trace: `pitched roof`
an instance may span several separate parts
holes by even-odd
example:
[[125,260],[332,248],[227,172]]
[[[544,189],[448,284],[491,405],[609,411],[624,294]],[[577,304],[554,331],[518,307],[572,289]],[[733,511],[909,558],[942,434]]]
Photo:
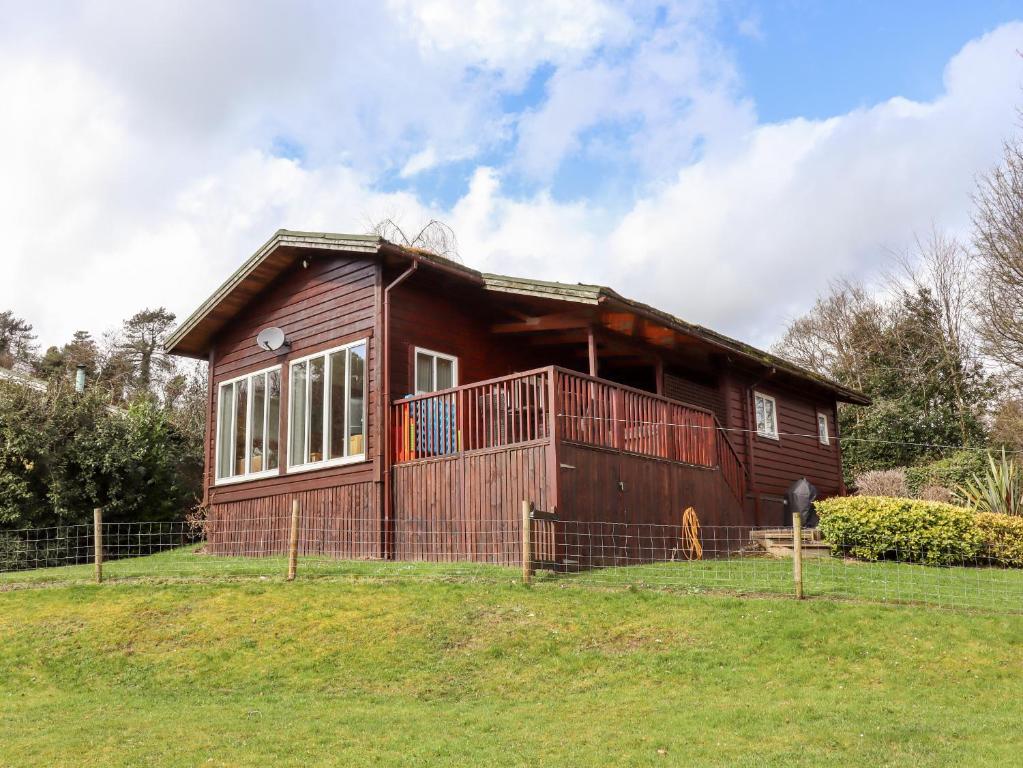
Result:
[[852,403],[869,404],[869,398],[857,391],[775,355],[702,326],[685,321],[669,313],[623,296],[606,286],[579,283],[575,284],[546,281],[480,272],[455,261],[423,250],[399,246],[376,235],[366,235],[304,232],[280,229],[246,261],[194,312],[168,337],[165,346],[170,353],[196,357],[204,356],[212,336],[235,313],[293,262],[295,248],[339,250],[377,254],[384,251],[445,270],[477,283],[485,290],[590,305],[610,302],[685,335],[698,338],[713,346],[757,364],[812,381],[833,392],[841,399]]

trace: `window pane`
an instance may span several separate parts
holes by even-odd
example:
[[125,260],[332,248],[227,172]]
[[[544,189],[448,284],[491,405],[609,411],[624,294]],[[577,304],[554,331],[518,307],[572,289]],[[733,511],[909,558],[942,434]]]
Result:
[[765,399],[765,424],[767,432],[773,436],[776,432],[776,416],[774,410],[774,405],[773,401]]
[[231,447],[233,443],[233,436],[231,432],[231,423],[234,410],[233,403],[234,390],[232,384],[221,386],[220,392],[218,420],[219,426],[219,435],[217,449],[217,477],[224,478],[232,476],[231,465]]
[[421,394],[436,391],[434,384],[433,370],[434,356],[421,353],[416,353],[416,394]]
[[310,437],[309,442],[309,462],[317,462],[323,460],[324,442],[324,422],[325,388],[324,373],[325,357],[318,357],[309,361],[310,397],[309,408],[310,415],[309,422]]
[[280,372],[275,370],[267,372],[267,387],[268,407],[265,443],[265,469],[277,469],[279,465],[279,440],[280,418]]
[[303,362],[292,367],[289,393],[290,403],[289,427],[290,433],[290,444],[289,448],[290,464],[297,465],[306,463],[305,447],[306,431],[306,394],[307,364]]
[[329,458],[343,457],[345,453],[346,406],[345,398],[346,364],[347,355],[344,350],[330,355],[330,421]]
[[260,374],[251,378],[250,417],[249,472],[261,472],[264,468],[264,433],[265,401],[265,374]]
[[454,377],[454,366],[453,361],[438,357],[436,360],[436,386],[437,390],[443,390],[455,386]]
[[349,411],[349,455],[359,455],[365,453],[365,427],[364,422],[365,412],[366,370],[366,345],[360,345],[350,349],[349,374],[350,378],[349,387],[350,398]]
[[762,433],[766,431],[766,424],[764,402],[763,398],[759,397],[755,397],[756,421],[757,430]]
[[235,449],[232,474],[245,474],[246,441],[246,421],[248,397],[248,383],[245,379],[235,382],[235,410],[234,441]]

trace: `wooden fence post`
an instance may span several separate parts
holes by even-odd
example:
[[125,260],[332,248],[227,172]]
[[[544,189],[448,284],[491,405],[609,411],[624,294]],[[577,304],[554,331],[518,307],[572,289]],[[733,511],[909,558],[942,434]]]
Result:
[[801,516],[799,513],[793,513],[792,519],[793,541],[793,571],[795,586],[795,593],[796,599],[803,599],[802,555],[802,539]]
[[96,583],[102,583],[103,544],[102,531],[102,508],[98,507],[94,509],[94,555],[95,577]]
[[299,501],[296,497],[292,503],[292,513],[290,531],[287,580],[292,581],[296,578],[297,564],[298,543],[299,525],[299,513],[300,505]]
[[528,500],[523,500],[522,505],[522,533],[521,537],[522,551],[522,579],[524,584],[530,584],[531,582],[533,564],[532,559],[531,528],[531,515],[532,505]]

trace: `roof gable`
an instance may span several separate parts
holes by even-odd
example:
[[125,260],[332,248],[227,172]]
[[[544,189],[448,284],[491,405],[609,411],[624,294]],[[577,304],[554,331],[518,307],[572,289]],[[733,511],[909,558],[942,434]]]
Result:
[[680,334],[698,339],[722,351],[768,369],[775,369],[812,382],[835,393],[840,399],[866,405],[870,400],[860,393],[775,355],[701,326],[687,322],[671,314],[623,296],[605,286],[544,281],[480,272],[454,261],[420,250],[398,246],[376,235],[366,235],[304,232],[280,229],[232,274],[219,288],[168,337],[164,347],[172,354],[195,357],[206,357],[214,334],[295,261],[302,249],[349,251],[377,255],[385,250],[425,265],[440,269],[478,284],[483,290],[594,306],[612,304]]

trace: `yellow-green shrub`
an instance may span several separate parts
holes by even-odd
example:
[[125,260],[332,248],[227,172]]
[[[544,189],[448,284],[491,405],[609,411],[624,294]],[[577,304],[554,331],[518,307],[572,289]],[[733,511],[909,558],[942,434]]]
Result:
[[992,563],[1013,567],[1023,567],[1023,517],[996,513],[975,513],[975,521],[982,535],[985,550],[984,554]]
[[816,503],[821,532],[836,554],[846,554],[866,560],[890,559],[934,565],[974,564],[985,550],[985,538],[973,511],[949,504],[904,498],[852,496],[831,498]]

